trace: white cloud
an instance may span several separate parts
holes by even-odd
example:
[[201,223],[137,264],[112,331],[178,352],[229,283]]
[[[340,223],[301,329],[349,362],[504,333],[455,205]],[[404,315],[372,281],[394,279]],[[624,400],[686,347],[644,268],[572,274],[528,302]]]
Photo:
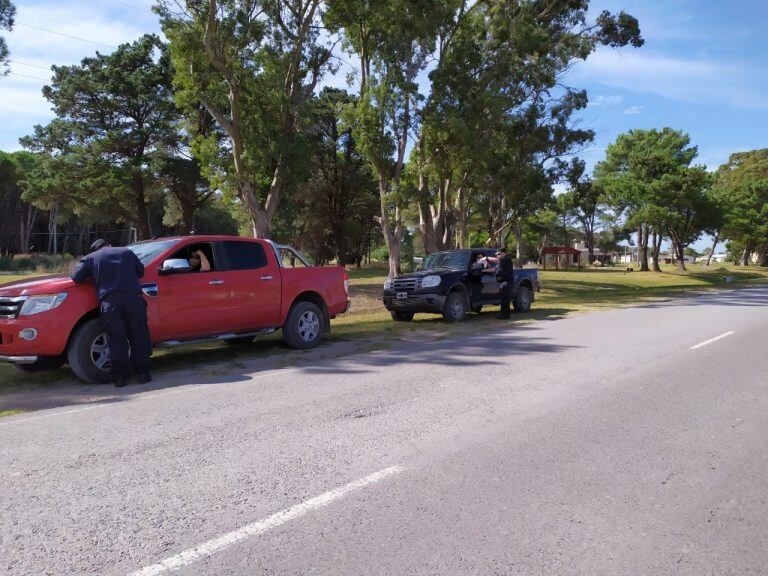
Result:
[[617,105],[622,103],[625,97],[621,95],[599,95],[594,98],[590,99],[588,104],[590,107],[609,106]]
[[723,103],[736,108],[759,109],[768,109],[768,95],[753,89],[756,76],[766,76],[763,70],[752,70],[736,63],[696,60],[670,57],[646,51],[628,52],[604,49],[598,51],[573,71],[577,79],[587,80],[615,88],[653,94],[681,101]]
[[623,112],[623,114],[628,115],[636,115],[644,113],[646,107],[642,106],[633,106],[626,108]]

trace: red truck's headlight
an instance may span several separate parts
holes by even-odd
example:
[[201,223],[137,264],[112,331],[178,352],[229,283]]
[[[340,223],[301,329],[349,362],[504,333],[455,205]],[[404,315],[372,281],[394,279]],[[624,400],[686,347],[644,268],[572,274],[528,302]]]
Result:
[[64,293],[30,296],[24,301],[19,314],[21,316],[28,316],[51,310],[59,306],[67,297],[67,292],[62,292]]

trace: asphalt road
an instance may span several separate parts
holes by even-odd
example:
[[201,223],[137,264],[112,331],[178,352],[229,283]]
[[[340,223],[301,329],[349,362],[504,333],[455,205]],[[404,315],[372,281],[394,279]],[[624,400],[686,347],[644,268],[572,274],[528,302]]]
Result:
[[0,574],[45,574],[386,575],[437,574],[557,575],[768,574],[768,288],[762,287],[523,325],[501,332],[407,346],[351,359],[263,372],[247,378],[198,379],[178,388],[126,395],[114,402],[0,419]]

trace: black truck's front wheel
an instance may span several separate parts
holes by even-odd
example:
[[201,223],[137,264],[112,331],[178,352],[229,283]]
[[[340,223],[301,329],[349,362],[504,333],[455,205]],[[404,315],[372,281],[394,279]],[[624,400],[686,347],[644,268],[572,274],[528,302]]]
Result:
[[414,316],[414,312],[392,311],[391,314],[392,319],[397,322],[408,322],[413,320]]
[[533,298],[531,290],[526,286],[520,286],[514,299],[513,304],[514,308],[517,313],[524,313],[530,311]]
[[449,322],[459,322],[464,320],[467,310],[466,298],[459,292],[451,292],[447,297],[443,311],[443,318]]

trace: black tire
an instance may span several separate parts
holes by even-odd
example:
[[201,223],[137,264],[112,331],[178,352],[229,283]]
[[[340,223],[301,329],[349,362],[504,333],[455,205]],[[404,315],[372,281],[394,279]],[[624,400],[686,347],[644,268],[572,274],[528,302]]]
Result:
[[392,311],[391,314],[392,319],[397,322],[407,322],[412,321],[414,317],[414,313],[412,312]]
[[240,337],[225,339],[225,343],[231,346],[244,346],[249,344],[254,341],[254,336],[244,336]]
[[444,319],[449,322],[460,322],[464,320],[467,310],[466,298],[459,292],[451,292],[447,297],[442,314]]
[[530,311],[533,298],[533,295],[530,289],[526,286],[520,286],[514,299],[513,306],[516,313],[525,313]]
[[483,306],[481,305],[476,305],[471,307],[472,312],[476,314],[480,314],[482,310]]
[[80,379],[88,383],[99,384],[112,382],[112,376],[109,371],[109,355],[106,337],[101,320],[97,318],[87,321],[76,330],[71,338],[67,351],[67,361],[74,374]]
[[289,313],[285,324],[282,329],[285,342],[293,349],[307,349],[315,347],[321,342],[324,336],[324,328],[326,323],[323,312],[316,304],[308,301],[304,301],[294,304]]
[[65,364],[65,357],[63,356],[48,356],[39,358],[36,362],[29,364],[15,364],[16,368],[21,371],[27,373],[35,373],[56,370]]

